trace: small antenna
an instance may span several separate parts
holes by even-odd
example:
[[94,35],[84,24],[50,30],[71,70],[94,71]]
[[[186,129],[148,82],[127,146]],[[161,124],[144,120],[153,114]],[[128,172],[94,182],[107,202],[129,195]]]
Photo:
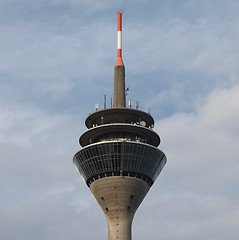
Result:
[[89,116],[91,114],[91,110],[89,108]]
[[97,104],[99,103],[95,104],[95,110],[98,111],[99,105]]
[[106,94],[104,94],[104,109],[106,109]]
[[111,98],[111,109],[112,107],[112,96]]
[[148,108],[148,113],[150,116],[150,108]]
[[139,107],[139,103],[140,102],[136,101],[136,109],[140,108]]
[[133,101],[131,100],[129,100],[129,104],[130,108],[132,107],[133,103]]
[[127,87],[125,91],[127,97],[128,94],[129,88],[130,87]]

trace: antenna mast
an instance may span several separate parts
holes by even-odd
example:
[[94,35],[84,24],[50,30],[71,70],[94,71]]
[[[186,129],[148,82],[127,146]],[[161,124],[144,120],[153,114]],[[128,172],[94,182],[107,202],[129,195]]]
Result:
[[122,10],[118,10],[117,12],[118,18],[118,32],[117,51],[117,58],[114,70],[114,87],[113,106],[115,108],[125,108],[126,106],[125,86],[125,69],[124,64],[122,58],[122,16],[123,12]]

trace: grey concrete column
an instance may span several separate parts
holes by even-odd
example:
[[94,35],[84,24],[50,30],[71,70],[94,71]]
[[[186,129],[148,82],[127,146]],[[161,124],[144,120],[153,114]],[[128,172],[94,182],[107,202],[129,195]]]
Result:
[[131,240],[131,227],[134,215],[137,209],[147,193],[150,187],[145,181],[136,178],[123,176],[116,176],[112,177],[107,177],[97,180],[91,184],[90,188],[97,201],[106,215],[108,226],[108,240]]
[[113,103],[113,107],[119,108],[123,108],[126,107],[126,103],[125,88],[125,67],[120,65],[121,66],[115,66],[114,71],[114,90]]

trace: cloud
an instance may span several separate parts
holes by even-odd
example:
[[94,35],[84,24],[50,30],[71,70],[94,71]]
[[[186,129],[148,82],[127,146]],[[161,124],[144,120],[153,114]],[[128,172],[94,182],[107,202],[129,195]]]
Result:
[[[79,148],[77,139],[84,128],[78,124],[80,118],[74,117],[73,119],[70,115],[64,114],[60,115],[56,115],[34,109],[22,109],[18,106],[17,108],[5,109],[1,108],[0,113],[1,118],[0,121],[1,127],[0,131],[1,167],[1,189],[6,193],[2,198],[4,202],[16,202],[23,198],[24,201],[32,196],[38,196],[41,192],[49,191],[53,188],[59,188],[59,184],[64,189],[68,189],[67,185],[65,186],[64,181],[68,181],[67,179],[74,171],[73,164],[71,164],[72,155]],[[18,196],[16,199],[11,197]],[[61,179],[62,174],[65,176]]]
[[[226,15],[224,21],[218,24],[218,19],[213,16],[205,16],[199,19],[199,21],[193,22],[186,18],[158,19],[149,26],[147,22],[142,22],[136,26],[129,26],[126,32],[126,46],[128,54],[129,61],[135,63],[132,70],[147,69],[149,72],[156,69],[173,69],[177,71],[187,70],[194,70],[205,71],[209,74],[217,75],[224,74],[228,75],[236,72],[238,74],[236,66],[237,58],[235,51],[239,47],[235,37],[238,33],[237,28],[230,27],[237,25],[238,20],[236,16],[233,19]],[[147,68],[143,67],[147,64]],[[137,50],[137,55],[134,54]]]
[[[157,182],[151,191],[153,191],[151,201],[145,202],[150,213],[154,209],[158,208],[158,213],[155,213],[155,217],[162,223],[163,238],[173,239],[177,236],[180,239],[200,239],[204,237],[205,232],[212,238],[223,239],[227,238],[236,239],[236,223],[239,219],[239,215],[237,187],[239,166],[238,161],[238,146],[239,142],[238,127],[239,114],[237,110],[238,106],[239,87],[238,85],[230,89],[218,90],[213,91],[202,104],[198,105],[196,113],[192,113],[176,114],[171,117],[157,122],[156,129],[162,139],[162,147],[168,158],[168,162]],[[174,228],[173,233],[169,232]]]
[[[39,106],[39,102],[47,108],[64,110],[70,106],[76,108],[76,102],[83,102],[88,96],[83,89],[91,89],[91,95],[95,95],[95,99],[102,99],[105,91],[111,94],[113,83],[113,70],[116,54],[116,17],[113,12],[108,18],[101,12],[93,16],[89,13],[76,13],[75,11],[82,11],[82,4],[90,7],[93,1],[75,1],[69,2],[61,0],[48,3],[43,1],[40,10],[33,9],[29,10],[28,4],[36,4],[28,1],[23,2],[24,10],[19,7],[20,14],[13,14],[12,21],[2,21],[1,26],[2,35],[0,65],[0,77],[2,78],[1,97],[3,102],[10,94],[14,96],[11,101],[31,102]],[[123,42],[123,55],[126,66],[127,84],[131,85],[142,84],[150,86],[154,84],[155,88],[139,89],[138,95],[145,95],[143,90],[150,91],[150,99],[141,101],[142,105],[146,110],[149,105],[154,112],[158,113],[156,103],[166,96],[170,96],[170,106],[162,105],[162,109],[171,109],[170,113],[161,115],[164,116],[180,110],[192,111],[192,106],[186,102],[194,103],[202,95],[208,94],[215,85],[225,86],[235,84],[237,80],[238,73],[236,52],[238,47],[236,39],[238,33],[237,28],[231,28],[238,23],[237,13],[223,12],[214,4],[210,4],[185,1],[186,5],[181,6],[185,8],[177,12],[174,6],[175,1],[160,6],[156,4],[149,5],[143,0],[137,7],[140,12],[145,5],[145,10],[141,18],[133,10],[131,4],[127,5],[124,17]],[[183,109],[177,106],[177,100],[189,106]],[[64,4],[71,6],[64,11],[56,6]],[[195,17],[189,14],[195,7],[199,7]],[[159,15],[148,14],[153,9],[159,11]],[[224,9],[230,9],[234,7],[229,4],[225,4]],[[96,100],[89,100],[89,106],[94,106]],[[224,13],[223,22],[218,23]],[[67,105],[65,101],[66,97],[69,101]],[[74,100],[71,96],[78,96]],[[15,11],[13,6],[10,12]],[[176,93],[179,97],[172,96]],[[44,14],[40,12],[44,8]],[[88,107],[83,110],[88,111]],[[147,84],[149,80],[151,84]]]
[[[0,185],[2,193],[0,200],[0,205],[1,213],[0,222],[2,227],[1,236],[5,239],[28,239],[32,238],[37,239],[51,239],[58,235],[58,239],[65,239],[64,231],[70,237],[67,239],[73,239],[78,233],[78,223],[85,228],[83,219],[90,221],[87,211],[95,200],[88,200],[89,191],[75,169],[72,160],[73,154],[79,149],[78,140],[79,135],[83,132],[83,127],[78,123],[83,121],[78,117],[65,114],[58,115],[37,109],[32,109],[18,105],[10,108],[0,108],[0,150],[1,154],[0,169]],[[59,229],[65,228],[63,232]],[[84,218],[80,218],[81,214]]]
[[[70,101],[73,96],[78,96],[77,101],[72,101],[67,107],[72,106],[76,106],[76,102],[81,102],[88,96],[83,89],[90,89],[95,90],[96,81],[101,82],[96,89],[102,96],[108,84],[108,77],[113,75],[113,70],[114,62],[113,58],[116,54],[116,50],[109,54],[107,48],[113,40],[114,36],[111,23],[103,24],[101,20],[97,22],[81,25],[81,21],[79,18],[60,16],[56,19],[52,20],[46,26],[44,22],[37,18],[32,21],[20,21],[13,24],[2,24],[2,43],[0,47],[1,55],[0,60],[1,94],[2,101],[9,101],[9,94],[12,102],[25,102],[39,105],[39,101],[46,107],[52,109],[56,104],[64,106],[66,97]],[[104,25],[105,36],[101,35],[103,25]],[[109,70],[109,62],[113,67]],[[102,89],[100,93],[99,89]]]

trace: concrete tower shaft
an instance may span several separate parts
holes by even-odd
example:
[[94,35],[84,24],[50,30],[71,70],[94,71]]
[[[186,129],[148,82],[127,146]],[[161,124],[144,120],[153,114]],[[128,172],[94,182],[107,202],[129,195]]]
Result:
[[105,213],[108,225],[108,240],[118,240],[116,239],[131,240],[131,227],[134,215],[137,209],[147,193],[150,187],[145,181],[136,178],[130,177],[119,176],[104,178],[98,180],[91,184],[90,189],[99,204],[104,212]]
[[113,106],[115,108],[125,108],[126,106],[126,102],[125,85],[125,67],[121,65],[117,65],[119,66],[115,66],[114,71],[114,89]]

